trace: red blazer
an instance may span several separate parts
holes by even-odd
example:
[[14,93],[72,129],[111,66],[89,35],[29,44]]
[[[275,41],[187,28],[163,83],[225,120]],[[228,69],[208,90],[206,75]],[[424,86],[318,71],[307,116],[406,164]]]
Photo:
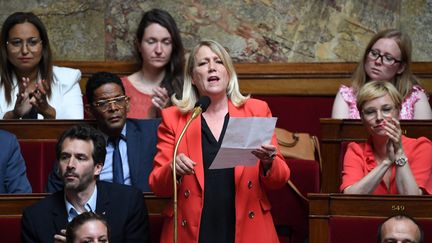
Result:
[[[409,166],[417,184],[424,194],[431,195],[432,193],[432,165],[431,161],[432,155],[432,144],[430,140],[424,137],[416,138],[409,138],[405,136],[402,136],[402,145],[408,160],[407,166]],[[353,142],[349,143],[343,162],[342,181],[340,188],[341,191],[359,181],[373,170],[377,165],[375,158],[371,140],[369,138],[368,141],[363,143],[359,143]],[[383,180],[378,185],[373,194],[399,194],[396,182],[396,166],[392,166],[391,171],[390,186],[389,190]]]
[[[264,177],[258,161],[256,166],[235,166],[235,204],[236,214],[235,243],[241,243],[260,242],[264,243],[279,242],[270,212],[271,205],[266,195],[264,188],[277,188],[283,186],[289,178],[290,171],[279,151],[270,169]],[[204,173],[201,146],[201,120],[199,116],[192,122],[179,146],[178,153],[183,153],[196,163],[194,175],[184,176],[178,184],[178,242],[197,242],[204,199]],[[171,164],[175,143],[191,114],[183,114],[175,107],[171,107],[162,111],[162,122],[158,131],[157,154],[154,161],[154,167],[149,178],[149,184],[155,194],[159,196],[173,196],[172,180]],[[265,102],[249,98],[245,104],[237,108],[229,100],[229,111],[230,117],[271,117],[270,109]],[[173,242],[173,207],[172,202],[164,212],[166,217],[161,236],[161,242]],[[273,133],[272,144],[277,145],[276,137]]]

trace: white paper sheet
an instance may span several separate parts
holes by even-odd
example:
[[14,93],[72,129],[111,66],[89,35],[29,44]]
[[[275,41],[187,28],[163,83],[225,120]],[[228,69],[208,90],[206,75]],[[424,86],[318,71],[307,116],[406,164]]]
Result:
[[249,166],[257,164],[258,159],[251,152],[256,149],[261,147],[262,144],[269,144],[273,135],[277,119],[276,117],[267,118],[261,117],[237,118],[230,117],[228,125],[219,151],[209,169],[215,169],[232,168],[241,165]]

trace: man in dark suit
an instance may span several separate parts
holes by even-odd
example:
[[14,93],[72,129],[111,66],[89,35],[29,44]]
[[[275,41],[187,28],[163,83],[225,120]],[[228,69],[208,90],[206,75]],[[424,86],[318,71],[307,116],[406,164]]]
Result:
[[31,193],[32,191],[30,184],[26,175],[26,169],[25,162],[22,156],[20,149],[19,143],[14,135],[6,131],[0,130],[0,193]]
[[[143,120],[131,119],[126,118],[129,108],[128,97],[126,96],[124,87],[120,78],[112,73],[104,72],[99,72],[91,76],[87,82],[86,87],[86,95],[88,103],[87,109],[97,121],[97,128],[105,134],[108,142],[113,137],[121,137],[119,144],[120,155],[123,166],[122,171],[123,177],[120,183],[134,186],[144,192],[150,191],[148,183],[148,177],[152,169],[154,156],[156,152],[157,136],[157,128],[161,119],[147,119]],[[114,182],[113,177],[114,170],[113,161],[113,155],[115,151],[114,145],[109,142],[107,144],[107,154],[104,167],[99,180]],[[54,192],[62,189],[62,184],[59,176],[55,169],[49,176],[46,192]]]
[[79,125],[66,130],[59,139],[56,148],[56,155],[59,165],[59,169],[64,185],[64,189],[51,195],[32,205],[24,210],[22,220],[22,230],[21,234],[22,242],[54,242],[65,242],[64,231],[68,222],[83,212],[89,211],[97,213],[106,219],[110,229],[110,235],[109,242],[149,242],[149,224],[147,211],[142,194],[138,189],[128,186],[96,180],[102,170],[106,154],[106,143],[102,133],[91,127]]

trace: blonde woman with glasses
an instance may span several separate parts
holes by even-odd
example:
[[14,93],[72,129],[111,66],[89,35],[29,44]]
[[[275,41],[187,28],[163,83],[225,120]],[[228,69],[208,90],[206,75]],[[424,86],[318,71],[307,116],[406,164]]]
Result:
[[352,77],[352,87],[342,85],[337,94],[333,105],[332,118],[339,119],[360,119],[360,113],[356,106],[357,94],[360,89],[368,82],[372,80],[379,80],[392,83],[402,95],[402,100],[400,115],[400,119],[432,119],[432,111],[428,99],[429,98],[425,91],[420,85],[418,81],[411,71],[411,53],[412,47],[410,37],[404,33],[393,29],[389,29],[378,33],[370,40],[361,59],[356,68]]
[[0,74],[1,78],[0,83],[0,118],[7,119],[83,119],[83,108],[82,97],[79,83],[81,76],[81,71],[74,69],[53,66],[50,46],[46,28],[39,18],[31,12],[16,12],[8,17],[3,24],[0,36]]
[[432,142],[423,136],[417,139],[405,137],[402,133],[398,117],[402,106],[402,96],[390,82],[372,81],[364,85],[360,90],[357,96],[357,106],[363,124],[369,135],[367,142],[363,143],[353,142],[349,144],[344,158],[341,191],[348,194],[392,194],[413,195],[432,194]]

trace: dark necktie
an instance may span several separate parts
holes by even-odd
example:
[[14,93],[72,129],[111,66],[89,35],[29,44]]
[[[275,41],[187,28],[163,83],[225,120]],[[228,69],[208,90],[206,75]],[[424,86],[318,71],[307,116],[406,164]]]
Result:
[[122,161],[120,152],[119,143],[121,139],[121,137],[111,137],[110,136],[109,141],[113,146],[114,147],[112,163],[113,169],[113,182],[115,183],[124,184],[124,178],[122,165]]

